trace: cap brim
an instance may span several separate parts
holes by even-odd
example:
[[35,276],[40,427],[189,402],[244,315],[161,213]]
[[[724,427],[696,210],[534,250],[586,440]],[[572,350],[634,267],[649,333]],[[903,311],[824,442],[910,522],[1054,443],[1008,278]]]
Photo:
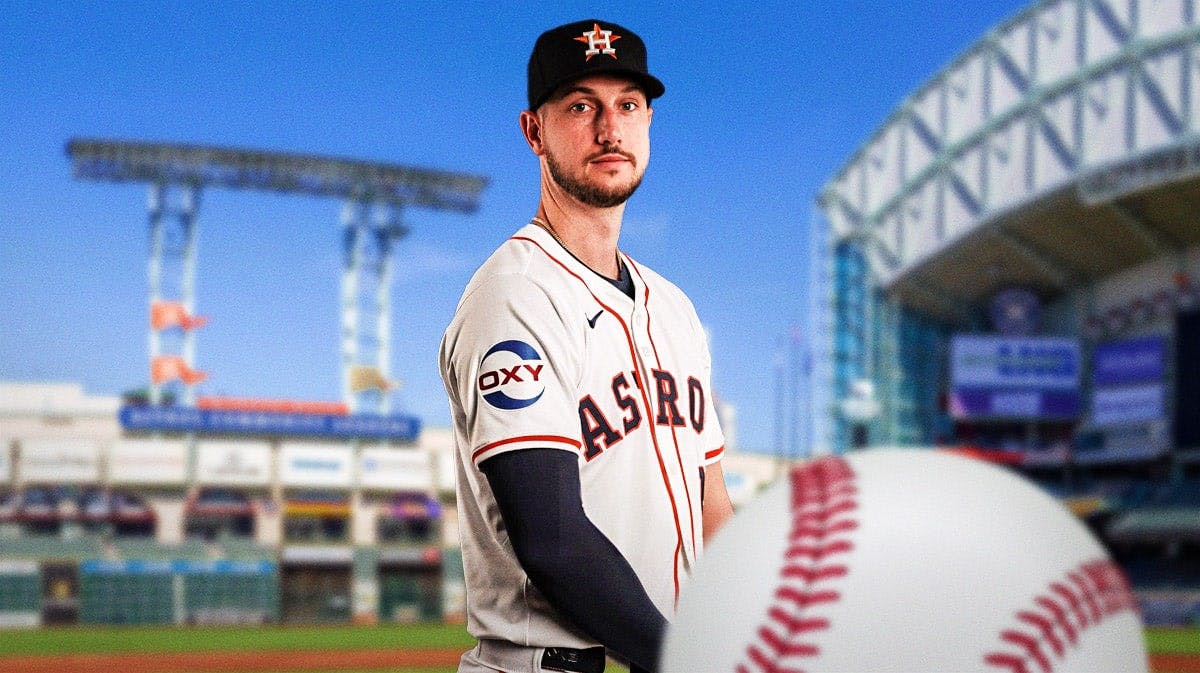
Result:
[[570,83],[589,76],[598,75],[611,75],[624,76],[638,83],[646,95],[648,101],[662,96],[665,92],[665,87],[659,79],[647,73],[636,70],[619,67],[597,68],[582,72],[576,73],[555,82],[547,89],[548,93],[535,103],[532,109],[536,109],[553,97],[560,88]]

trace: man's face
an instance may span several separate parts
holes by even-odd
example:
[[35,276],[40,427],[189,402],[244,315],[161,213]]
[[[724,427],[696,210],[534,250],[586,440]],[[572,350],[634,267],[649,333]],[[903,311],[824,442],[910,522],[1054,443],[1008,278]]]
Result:
[[540,130],[536,141],[529,141],[535,152],[545,157],[549,172],[554,182],[573,198],[592,207],[607,208],[624,203],[634,192],[640,183],[649,159],[649,129],[652,113],[643,91],[633,82],[624,78],[606,75],[595,75],[566,84],[536,111]]

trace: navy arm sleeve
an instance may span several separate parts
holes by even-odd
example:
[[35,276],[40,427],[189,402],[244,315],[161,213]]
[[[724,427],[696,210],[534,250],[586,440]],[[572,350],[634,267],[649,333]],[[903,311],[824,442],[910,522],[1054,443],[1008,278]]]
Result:
[[562,615],[591,637],[631,663],[651,671],[656,670],[659,650],[668,623],[649,597],[629,563],[607,537],[588,519],[582,505],[577,456],[558,449],[527,449],[496,455],[479,464],[492,490],[517,557],[533,584]]

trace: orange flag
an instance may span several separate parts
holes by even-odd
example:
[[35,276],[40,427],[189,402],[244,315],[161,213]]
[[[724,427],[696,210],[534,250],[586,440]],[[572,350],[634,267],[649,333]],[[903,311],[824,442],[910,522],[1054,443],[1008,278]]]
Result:
[[355,366],[351,368],[350,377],[350,386],[352,391],[359,392],[370,389],[377,389],[383,391],[391,390],[394,386],[393,382],[386,379],[382,374],[378,368],[367,366]]
[[169,355],[171,356],[159,356],[153,359],[151,365],[151,379],[153,383],[158,384],[173,380],[180,380],[189,385],[205,380],[208,375],[204,372],[190,368],[181,356]]
[[151,306],[150,322],[153,329],[160,330],[178,326],[186,331],[201,327],[207,323],[209,319],[204,316],[191,316],[181,302],[173,301],[154,301]]

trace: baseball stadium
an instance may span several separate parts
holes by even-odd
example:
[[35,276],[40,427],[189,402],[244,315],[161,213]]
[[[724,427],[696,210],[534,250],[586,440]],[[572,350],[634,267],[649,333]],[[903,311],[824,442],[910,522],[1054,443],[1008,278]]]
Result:
[[1200,240],[1196,96],[1198,80],[1196,8],[1188,2],[1078,2],[1042,2],[998,26],[906,98],[820,191],[814,282],[821,285],[812,314],[824,316],[825,345],[814,366],[818,442],[834,454],[878,446],[936,446],[954,449],[1009,466],[1038,483],[1082,518],[1129,575],[1146,624],[1195,628],[1200,621]]
[[[0,380],[0,672],[450,672],[474,641],[464,630],[465,592],[455,509],[453,433],[390,408],[393,244],[408,232],[400,217],[406,207],[474,213],[489,180],[481,176],[346,159],[219,147],[73,137],[64,148],[74,178],[148,189],[146,223],[149,229],[145,387],[119,396],[93,396],[76,383]],[[1189,0],[1042,1],[994,28],[905,99],[820,191],[811,225],[809,317],[817,335],[809,377],[811,455],[842,454],[882,447],[937,447],[1003,465],[1036,482],[1084,522],[1125,572],[1136,593],[1154,672],[1200,671],[1200,220],[1200,7]],[[338,401],[200,395],[196,337],[209,319],[194,313],[200,191],[224,188],[341,200],[340,394]],[[729,451],[724,472],[736,507],[780,475],[779,458]],[[733,446],[733,410],[717,408]]]

